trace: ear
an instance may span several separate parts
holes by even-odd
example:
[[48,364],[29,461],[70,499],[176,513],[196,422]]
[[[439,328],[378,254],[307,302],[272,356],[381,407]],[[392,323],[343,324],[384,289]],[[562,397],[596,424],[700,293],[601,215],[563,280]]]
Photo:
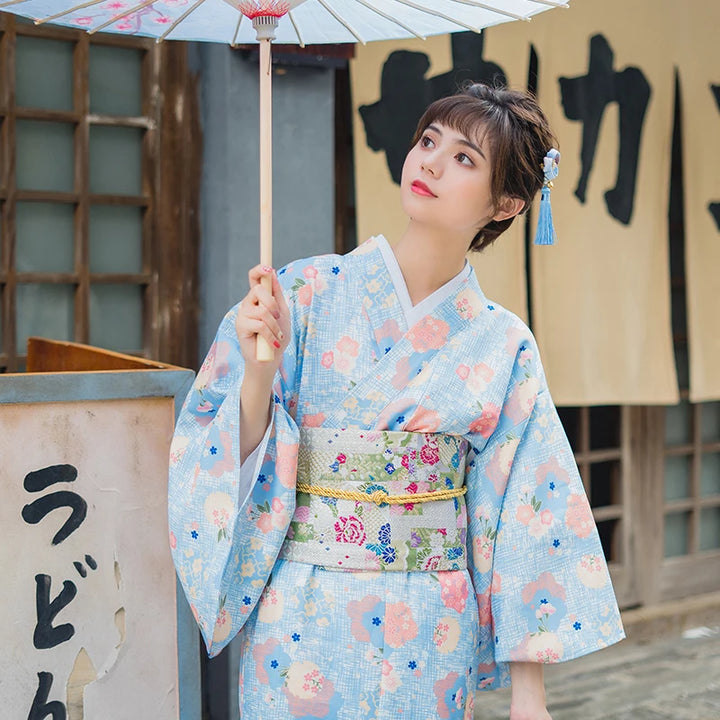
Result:
[[523,211],[525,203],[521,198],[504,196],[496,212],[492,219],[495,221],[502,221],[514,217]]

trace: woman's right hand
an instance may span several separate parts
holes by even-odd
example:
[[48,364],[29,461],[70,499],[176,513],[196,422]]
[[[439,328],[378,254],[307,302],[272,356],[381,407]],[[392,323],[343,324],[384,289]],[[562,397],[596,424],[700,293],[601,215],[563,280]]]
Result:
[[[275,371],[279,368],[283,354],[290,340],[290,315],[275,271],[270,267],[259,265],[251,269],[248,274],[250,290],[240,303],[235,325],[241,351],[246,364],[246,373],[274,376]],[[265,362],[256,360],[257,336],[262,336],[273,350],[273,360]],[[272,283],[272,293],[263,286],[262,278],[270,278]]]

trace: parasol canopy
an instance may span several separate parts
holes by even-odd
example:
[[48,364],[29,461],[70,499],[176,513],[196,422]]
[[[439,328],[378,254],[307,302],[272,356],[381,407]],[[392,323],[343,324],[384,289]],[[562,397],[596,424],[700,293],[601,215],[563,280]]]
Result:
[[479,32],[483,28],[513,20],[527,20],[533,15],[553,7],[568,7],[562,0],[488,0],[484,3],[473,0],[289,0],[285,3],[273,0],[107,0],[6,0],[0,3],[0,9],[42,22],[48,21],[93,32],[102,31],[166,39],[244,44],[257,42],[256,33],[247,15],[269,13],[280,17],[274,41],[281,44],[353,43],[427,36],[470,30]]

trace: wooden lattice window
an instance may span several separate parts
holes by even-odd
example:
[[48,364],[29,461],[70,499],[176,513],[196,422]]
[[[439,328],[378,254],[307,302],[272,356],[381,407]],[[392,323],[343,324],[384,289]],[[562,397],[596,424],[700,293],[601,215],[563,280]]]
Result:
[[680,405],[666,409],[666,430],[664,500],[664,556],[667,558],[720,549],[720,403],[691,404],[684,400]]
[[184,354],[169,352],[163,341],[172,336],[194,338],[196,331],[173,332],[168,319],[174,317],[180,323],[196,323],[195,307],[179,307],[178,296],[186,296],[188,288],[170,288],[195,275],[196,256],[177,251],[188,230],[176,232],[173,223],[182,227],[188,208],[198,202],[187,194],[197,190],[196,179],[184,186],[172,158],[163,165],[163,147],[187,138],[177,136],[177,121],[163,137],[160,130],[169,122],[162,113],[163,91],[178,90],[177,62],[161,70],[162,61],[185,56],[181,43],[161,50],[150,40],[101,33],[92,37],[83,32],[46,25],[40,27],[0,13],[0,122],[0,202],[2,206],[0,285],[2,308],[0,335],[0,372],[24,370],[27,336],[36,335],[91,344],[138,355],[188,363],[194,351],[186,348]]

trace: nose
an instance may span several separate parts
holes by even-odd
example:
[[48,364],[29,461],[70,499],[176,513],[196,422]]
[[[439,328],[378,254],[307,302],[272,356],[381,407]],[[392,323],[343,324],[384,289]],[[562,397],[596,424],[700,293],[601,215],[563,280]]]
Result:
[[421,169],[427,172],[431,175],[437,177],[440,171],[439,163],[436,156],[432,155],[426,155],[421,164]]

